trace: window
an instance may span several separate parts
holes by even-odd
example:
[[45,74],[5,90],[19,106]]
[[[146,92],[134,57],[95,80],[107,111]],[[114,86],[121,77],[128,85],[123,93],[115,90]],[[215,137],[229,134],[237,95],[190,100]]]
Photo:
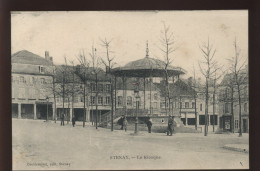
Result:
[[247,112],[247,103],[244,103],[244,112]]
[[103,92],[103,84],[98,84],[98,92]]
[[195,125],[196,122],[195,118],[187,118],[188,125]]
[[60,101],[60,97],[56,97],[56,102],[59,103]]
[[19,93],[18,98],[25,98],[25,88],[19,88]]
[[235,120],[235,129],[238,129],[239,125],[239,124],[238,120]]
[[46,99],[45,92],[45,90],[44,89],[40,89],[39,98],[40,99]]
[[212,123],[216,123],[213,125],[217,125],[218,125],[218,122],[217,115],[214,115],[214,118],[213,115],[210,115],[210,125],[212,125],[214,124]]
[[225,97],[226,99],[229,95],[229,89],[227,87],[225,90]]
[[36,95],[35,89],[30,88],[29,91],[29,98],[31,99],[35,99],[35,93]]
[[200,111],[202,111],[202,104],[200,104]]
[[229,104],[227,103],[225,103],[225,113],[229,113]]
[[172,102],[172,108],[176,108],[176,102]]
[[41,78],[40,81],[41,84],[44,84],[45,82],[45,78]]
[[195,102],[192,102],[192,108],[195,108]]
[[154,100],[158,100],[158,94],[156,92],[154,95]]
[[110,96],[106,96],[106,99],[105,104],[110,104],[110,98],[111,100]]
[[92,105],[95,104],[95,96],[91,96],[91,98],[90,102]]
[[82,95],[80,98],[80,102],[83,102],[84,104],[84,97]]
[[20,83],[25,83],[25,78],[22,76],[20,76],[20,80],[19,78]]
[[128,106],[132,106],[132,98],[133,97],[129,96],[127,98],[127,104]]
[[31,84],[35,84],[36,83],[36,79],[37,78],[33,77],[31,79]]
[[103,97],[102,96],[98,96],[98,104],[101,104],[102,106],[103,102]]
[[45,72],[45,68],[44,67],[40,67],[40,73],[44,73]]
[[110,84],[106,84],[106,92],[110,92],[111,91],[111,87]]
[[162,101],[160,104],[160,108],[163,108],[164,107],[164,103]]
[[123,96],[118,96],[117,105],[120,106],[122,105],[123,98],[121,97]]
[[185,108],[189,108],[189,102],[185,102]]
[[156,109],[157,109],[157,102],[154,102],[153,104],[153,108]]
[[205,115],[199,115],[199,125],[205,125]]
[[178,107],[182,108],[182,102],[179,103],[180,106]]
[[244,87],[244,98],[247,98],[247,87]]
[[93,83],[90,84],[91,90],[92,91],[96,91],[96,85]]
[[78,97],[74,97],[74,103],[77,103],[78,101]]

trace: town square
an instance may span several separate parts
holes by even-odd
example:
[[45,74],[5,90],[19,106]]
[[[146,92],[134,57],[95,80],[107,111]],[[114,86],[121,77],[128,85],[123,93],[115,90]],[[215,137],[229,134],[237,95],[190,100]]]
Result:
[[224,10],[222,11],[140,11],[130,12],[124,11],[46,12],[21,12],[15,11],[11,12],[12,28],[12,55],[11,59],[12,71],[12,138],[13,170],[118,170],[159,169],[249,169],[249,99],[248,60],[248,10]]

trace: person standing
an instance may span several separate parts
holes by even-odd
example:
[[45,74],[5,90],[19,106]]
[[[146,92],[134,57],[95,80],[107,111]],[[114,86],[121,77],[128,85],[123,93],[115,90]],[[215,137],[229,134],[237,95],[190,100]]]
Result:
[[168,124],[168,128],[167,135],[172,136],[173,130],[173,117],[169,115]]
[[75,120],[76,122],[75,117],[76,116],[73,116],[72,121],[73,128],[75,125]]
[[61,126],[64,126],[64,117],[65,117],[63,112],[61,115]]
[[147,122],[148,132],[149,133],[151,133],[152,121],[150,117],[149,118]]
[[123,125],[124,117],[122,115],[121,117],[118,121],[118,124],[121,125],[120,131],[121,130],[123,130]]
[[125,130],[126,133],[127,130],[127,125],[128,123],[126,117],[124,117],[123,124],[123,126]]

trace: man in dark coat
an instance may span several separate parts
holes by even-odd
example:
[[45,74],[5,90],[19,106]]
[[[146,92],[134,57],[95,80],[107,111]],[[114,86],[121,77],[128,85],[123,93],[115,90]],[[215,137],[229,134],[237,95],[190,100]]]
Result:
[[151,133],[152,122],[150,117],[147,122],[148,132],[149,133]]
[[123,126],[124,116],[120,116],[122,117],[118,120],[118,124],[121,125],[121,128],[119,129],[123,130]]
[[76,116],[73,116],[72,121],[73,128],[75,125],[75,120],[76,122],[75,117]]
[[64,117],[65,117],[63,113],[61,115],[61,126],[64,126]]
[[168,135],[172,136],[173,130],[173,120],[172,116],[169,115],[168,124],[168,128],[167,135]]

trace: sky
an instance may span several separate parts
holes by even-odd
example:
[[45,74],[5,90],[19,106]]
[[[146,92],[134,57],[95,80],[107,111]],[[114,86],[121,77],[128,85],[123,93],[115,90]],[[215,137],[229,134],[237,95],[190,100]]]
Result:
[[11,16],[11,42],[12,54],[21,50],[27,50],[40,56],[44,57],[45,51],[48,51],[53,58],[55,64],[64,64],[64,55],[71,61],[78,64],[78,54],[84,50],[87,55],[87,59],[90,59],[89,53],[93,44],[96,47],[98,56],[105,57],[105,49],[101,44],[101,40],[111,40],[111,48],[114,59],[118,66],[123,66],[129,62],[146,57],[146,43],[148,40],[149,50],[149,56],[155,58],[163,60],[163,54],[159,47],[161,46],[160,41],[164,24],[169,27],[174,36],[175,43],[173,46],[178,48],[169,56],[173,61],[171,65],[181,67],[187,71],[186,77],[192,76],[193,64],[198,75],[199,71],[198,63],[203,60],[203,55],[199,47],[201,45],[209,39],[216,51],[215,58],[221,66],[228,67],[227,59],[234,56],[234,50],[233,43],[236,37],[238,46],[241,50],[241,57],[248,59],[248,10],[227,10],[223,11],[105,11],[87,11],[27,12],[12,11]]

